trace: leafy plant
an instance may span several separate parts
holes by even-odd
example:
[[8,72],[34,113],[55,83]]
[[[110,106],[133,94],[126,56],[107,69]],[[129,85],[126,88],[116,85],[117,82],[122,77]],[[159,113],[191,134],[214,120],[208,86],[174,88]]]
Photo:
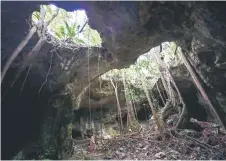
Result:
[[116,130],[114,130],[111,126],[108,131],[110,136],[112,137],[116,137],[118,134]]
[[[61,40],[65,40],[70,39],[76,44],[86,46],[96,46],[100,47],[102,42],[102,41],[99,34],[96,30],[91,29],[87,22],[87,17],[85,13],[85,11],[81,10],[71,12],[67,12],[63,9],[59,9],[59,12],[56,18],[52,21],[48,27],[49,34],[50,34],[57,38]],[[44,20],[49,20],[55,12],[57,8],[56,6],[52,5],[42,5],[41,7],[45,8],[46,14]],[[40,12],[36,11],[32,13],[32,19],[33,23],[37,23],[40,18]]]
[[72,123],[71,123],[67,125],[68,135],[68,136],[72,136],[72,130],[73,126]]

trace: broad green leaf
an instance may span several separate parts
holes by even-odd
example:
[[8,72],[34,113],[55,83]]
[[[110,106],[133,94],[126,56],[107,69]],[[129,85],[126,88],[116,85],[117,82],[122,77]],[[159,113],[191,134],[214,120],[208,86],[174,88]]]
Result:
[[71,34],[70,33],[70,28],[67,22],[65,20],[64,22],[66,27],[67,33]]
[[72,27],[75,32],[77,28],[77,23],[75,21]]
[[61,34],[65,34],[65,30],[63,26],[60,27],[60,32]]
[[60,33],[56,32],[55,33],[58,38],[62,38],[62,35]]
[[78,42],[85,44],[85,42],[83,40],[79,39],[78,38]]
[[38,21],[40,18],[40,13],[36,11],[33,13],[33,17],[34,15],[36,19],[37,18]]

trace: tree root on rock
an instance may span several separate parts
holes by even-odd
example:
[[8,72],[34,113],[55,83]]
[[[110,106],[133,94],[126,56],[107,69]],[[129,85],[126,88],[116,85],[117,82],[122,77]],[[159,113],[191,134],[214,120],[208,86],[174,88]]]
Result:
[[27,44],[36,31],[37,29],[35,25],[32,29],[31,28],[28,34],[21,42],[14,51],[7,61],[4,67],[2,73],[1,82],[1,84],[3,80],[5,75],[9,68],[12,63],[23,49]]
[[186,128],[185,127],[188,123],[189,121],[188,112],[185,104],[183,104],[182,112],[181,113],[178,121],[176,126],[176,130],[178,128],[184,129],[182,128]]
[[162,110],[160,117],[163,121],[164,122],[165,122],[167,118],[168,118],[171,113],[170,110],[173,110],[170,108],[172,108],[170,100],[166,100],[166,103]]
[[178,130],[173,130],[171,131],[173,135],[173,136],[181,138],[184,137],[187,139],[191,140],[191,141],[196,143],[202,147],[206,149],[211,149],[211,151],[214,147],[211,146],[207,144],[192,137],[185,135],[181,135],[181,134],[176,131]]
[[45,33],[46,33],[48,25],[51,23],[54,18],[58,15],[59,11],[59,8],[56,12],[51,18],[51,19],[46,22],[44,22],[44,17],[46,12],[45,12],[43,8],[41,8],[41,11],[40,16],[41,14],[40,20],[39,20],[37,25],[36,25],[31,29],[29,33],[25,38],[18,46],[10,57],[5,66],[4,65],[3,74],[1,80],[2,81],[7,71],[11,64],[16,58],[29,41],[36,31],[37,31],[38,34],[40,38],[36,44],[25,59],[22,66],[20,68],[17,73],[15,78],[13,82],[10,86],[10,88],[14,85],[16,81],[29,64],[31,65],[32,60],[34,60],[37,56],[41,49],[43,45],[47,42],[46,39]]

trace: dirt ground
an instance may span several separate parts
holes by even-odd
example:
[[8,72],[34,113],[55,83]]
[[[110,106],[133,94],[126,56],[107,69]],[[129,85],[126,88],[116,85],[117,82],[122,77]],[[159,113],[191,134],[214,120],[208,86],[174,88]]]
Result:
[[205,122],[207,123],[202,123],[204,128],[201,132],[186,129],[184,130],[177,130],[177,131],[167,128],[164,137],[160,137],[160,136],[154,127],[147,128],[142,132],[138,134],[128,135],[106,140],[95,140],[95,150],[89,153],[89,145],[74,145],[74,154],[70,159],[76,160],[78,159],[89,160],[110,159],[139,160],[161,159],[166,160],[176,160],[180,159],[187,160],[221,160],[226,159],[226,138],[225,131],[223,131],[211,126],[211,123]]

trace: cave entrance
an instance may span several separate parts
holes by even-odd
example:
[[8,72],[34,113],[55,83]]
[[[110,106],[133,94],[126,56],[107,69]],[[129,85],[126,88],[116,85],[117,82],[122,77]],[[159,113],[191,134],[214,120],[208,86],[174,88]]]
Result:
[[138,121],[141,122],[148,121],[152,113],[150,107],[151,106],[149,106],[147,101],[146,101],[140,105],[140,109],[137,111],[136,112],[136,116]]
[[[102,97],[114,96],[114,105],[116,109],[115,118],[118,126],[121,126],[121,123],[125,128],[128,124],[129,120],[133,123],[137,122],[142,123],[148,123],[152,116],[152,112],[151,107],[147,98],[147,93],[150,98],[152,106],[156,108],[157,113],[160,113],[165,104],[165,103],[169,96],[162,84],[160,78],[162,73],[165,74],[164,80],[168,81],[169,76],[166,75],[167,71],[172,68],[180,66],[181,62],[175,52],[177,45],[173,42],[165,42],[161,44],[162,45],[151,49],[149,52],[142,55],[138,57],[135,63],[126,68],[120,69],[113,69],[104,74],[100,78],[100,82],[97,87],[92,86],[98,89],[96,93],[97,95],[101,92],[104,96]],[[173,87],[172,83],[167,82],[167,86]],[[107,82],[108,86],[106,88],[102,82]],[[176,93],[175,89],[171,88],[170,91]],[[160,91],[163,98],[161,98],[159,93]],[[101,90],[99,89],[100,85],[101,83]],[[165,72],[162,72],[162,67]],[[175,95],[175,99],[177,99],[176,94]],[[121,117],[119,112],[119,111],[121,111]]]
[[72,132],[72,138],[78,140],[82,140],[82,132],[78,130],[73,129]]
[[[151,114],[150,108],[145,90],[147,90],[154,106],[159,110],[164,106],[163,100],[159,96],[158,90],[160,90],[162,95],[164,95],[164,103],[167,98],[165,90],[161,83],[160,79],[163,66],[169,70],[180,65],[181,63],[178,57],[175,53],[176,48],[176,44],[173,42],[165,42],[161,44],[162,45],[151,49],[149,52],[142,55],[138,57],[137,61],[133,64],[126,68],[120,69],[114,69],[102,75],[101,78],[103,80],[108,80],[113,87],[113,92],[117,87],[119,103],[120,101],[120,93],[125,96],[126,103],[122,104],[120,108],[125,108],[122,110],[129,110],[124,107],[132,107],[135,114],[136,119],[139,121],[145,121],[149,119]],[[124,124],[128,115],[123,115],[122,119]],[[116,118],[117,122],[120,118]],[[145,101],[145,107],[143,105]],[[158,87],[155,85],[158,84]]]
[[[31,18],[32,20],[32,26],[39,23],[39,20],[44,19],[45,23],[46,22],[50,20],[53,16],[55,14],[57,15],[56,16],[50,23],[47,27],[47,30],[48,34],[59,40],[61,40],[61,42],[66,42],[71,44],[75,44],[79,46],[92,46],[101,47],[102,40],[101,39],[99,33],[95,30],[91,29],[88,23],[88,18],[86,14],[85,10],[76,10],[72,12],[67,12],[66,10],[59,8],[52,4],[50,5],[41,5],[40,7],[40,11],[34,11]],[[43,18],[42,14],[39,13],[44,13],[44,18]]]
[[[183,63],[179,57],[181,50],[174,42],[165,42],[146,53],[140,56],[135,63],[127,68],[121,69],[114,69],[101,76],[102,79],[110,81],[114,89],[119,86],[121,81],[122,90],[114,93],[120,99],[119,94],[125,95],[125,103],[120,105],[118,102],[116,107],[127,111],[122,117],[122,125],[130,122],[134,123],[135,118],[139,123],[146,121],[147,119],[152,120],[150,116],[155,114],[161,116],[163,121],[164,121],[175,114],[180,118],[178,122],[174,126],[188,127],[189,123],[184,123],[188,120],[187,118],[193,117],[201,121],[206,121],[207,117],[206,109],[199,105],[197,95],[197,89],[190,76],[189,70],[187,68]],[[142,110],[141,104],[145,101],[151,111],[148,115],[144,108]],[[186,108],[187,112],[184,116],[178,114],[183,108]],[[162,112],[166,109],[174,109],[175,110],[167,110],[171,112]],[[120,124],[119,113],[116,119]],[[179,48],[178,55],[175,51]],[[187,106],[182,108],[183,104]],[[166,107],[174,107],[172,108],[164,108]],[[154,117],[156,122],[157,117]],[[185,121],[181,121],[183,118]]]

